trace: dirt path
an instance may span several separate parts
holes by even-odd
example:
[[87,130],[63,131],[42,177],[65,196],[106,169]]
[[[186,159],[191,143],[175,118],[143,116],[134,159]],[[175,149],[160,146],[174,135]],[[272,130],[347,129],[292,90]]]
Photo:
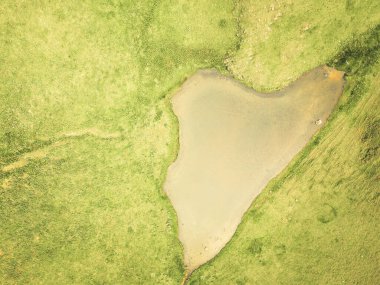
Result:
[[[109,132],[103,131],[97,128],[87,128],[73,131],[63,132],[54,137],[52,140],[53,141],[50,145],[41,147],[41,148],[23,154],[16,160],[0,168],[1,172],[10,172],[26,166],[31,160],[42,159],[48,157],[49,152],[54,148],[67,144],[67,139],[71,138],[75,138],[87,136],[92,136],[101,139],[113,139],[121,137],[121,133],[115,132],[111,133]],[[49,139],[44,139],[47,141]]]

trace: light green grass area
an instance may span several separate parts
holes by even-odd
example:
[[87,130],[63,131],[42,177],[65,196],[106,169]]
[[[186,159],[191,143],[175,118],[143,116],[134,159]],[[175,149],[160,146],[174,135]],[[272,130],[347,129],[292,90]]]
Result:
[[380,278],[379,264],[380,258],[380,231],[378,224],[380,213],[380,114],[380,25],[361,36],[358,36],[343,49],[329,64],[347,72],[347,82],[343,97],[328,123],[313,139],[309,145],[301,152],[286,170],[270,183],[249,209],[233,238],[216,258],[194,273],[189,284],[364,284],[376,284]]
[[184,273],[182,249],[178,240],[176,215],[162,188],[168,166],[175,159],[178,149],[178,125],[168,100],[178,86],[199,68],[214,67],[225,73],[227,67],[232,75],[254,87],[266,90],[279,88],[309,69],[327,62],[349,72],[347,87],[339,107],[326,127],[282,174],[271,183],[250,209],[236,235],[218,257],[193,274],[189,284],[372,284],[379,279],[379,232],[377,224],[379,213],[379,65],[375,65],[379,42],[378,29],[350,45],[351,49],[343,47],[380,21],[379,1],[226,1],[119,1],[115,0],[55,1],[18,1],[2,0],[0,7],[0,284],[180,284]]
[[299,77],[302,73],[326,62],[338,52],[346,41],[365,31],[380,21],[380,2],[373,0],[344,0],[332,1],[324,0],[320,1],[288,0],[271,1],[263,0],[243,0],[237,1],[240,14],[240,33],[241,38],[240,47],[236,54],[225,61],[229,69],[234,76],[259,90],[268,90],[279,89]]
[[178,147],[177,123],[167,99],[176,87],[199,68],[222,65],[225,54],[237,44],[232,1],[201,1],[193,4],[188,1],[1,1],[0,6],[0,278],[0,284],[179,284],[184,274],[181,246],[177,237],[177,222],[174,210],[161,189],[168,166],[175,158]]

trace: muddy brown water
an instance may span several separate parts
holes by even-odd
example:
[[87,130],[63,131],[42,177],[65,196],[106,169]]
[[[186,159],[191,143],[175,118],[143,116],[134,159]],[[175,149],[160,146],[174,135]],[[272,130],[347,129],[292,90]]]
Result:
[[167,178],[164,187],[178,215],[179,229],[179,237],[184,247],[185,264],[190,272],[214,257],[232,237],[243,215],[254,199],[272,178],[277,175],[306,144],[317,130],[321,128],[336,104],[342,92],[344,83],[343,73],[323,65],[307,73],[288,87],[278,92],[263,94],[248,88],[231,78],[225,77],[212,70],[200,71],[187,80],[172,99],[173,109],[179,121],[180,147],[177,159],[169,168]]

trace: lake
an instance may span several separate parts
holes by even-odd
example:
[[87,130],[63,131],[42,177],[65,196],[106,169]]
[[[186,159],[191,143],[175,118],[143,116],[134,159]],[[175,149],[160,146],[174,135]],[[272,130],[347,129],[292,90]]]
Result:
[[311,138],[324,124],[342,93],[344,84],[343,73],[326,66],[321,66],[305,74],[295,82],[280,91],[267,94],[256,92],[231,78],[220,75],[214,70],[201,70],[187,80],[172,99],[173,110],[179,121],[179,137],[180,147],[177,159],[169,168],[164,188],[177,212],[179,227],[179,237],[184,247],[185,264],[190,272],[214,257],[232,237],[242,217],[255,198],[265,187],[271,179],[281,172],[292,159],[308,142]]

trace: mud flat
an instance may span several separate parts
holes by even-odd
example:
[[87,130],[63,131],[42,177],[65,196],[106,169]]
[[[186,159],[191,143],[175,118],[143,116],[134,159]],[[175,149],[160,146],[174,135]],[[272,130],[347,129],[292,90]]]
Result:
[[272,178],[277,175],[306,144],[316,131],[321,128],[336,104],[342,92],[344,83],[343,73],[323,65],[311,71],[283,90],[268,94],[259,93],[230,78],[222,76],[212,70],[200,71],[187,80],[172,100],[173,109],[179,121],[180,147],[177,159],[170,167],[164,187],[177,212],[179,223],[179,237],[184,247],[185,262],[189,273],[215,256],[232,237],[243,215],[254,199]]

